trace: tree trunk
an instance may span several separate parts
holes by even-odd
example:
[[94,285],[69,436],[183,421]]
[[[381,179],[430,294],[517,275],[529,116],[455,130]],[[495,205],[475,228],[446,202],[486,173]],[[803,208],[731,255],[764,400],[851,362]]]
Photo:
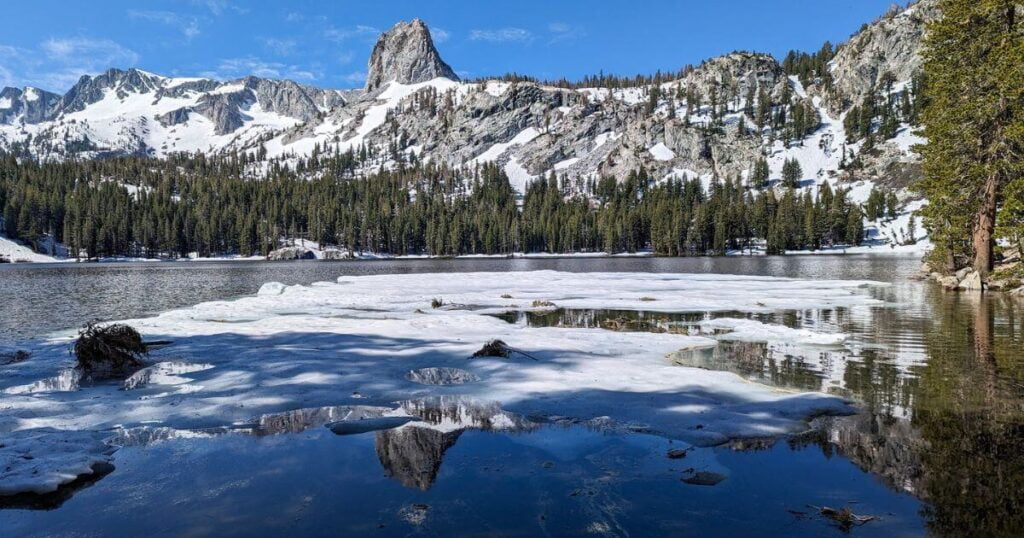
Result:
[[972,240],[973,252],[973,268],[984,277],[993,269],[993,238],[997,205],[997,178],[993,172],[987,179],[984,185],[981,202],[975,220]]

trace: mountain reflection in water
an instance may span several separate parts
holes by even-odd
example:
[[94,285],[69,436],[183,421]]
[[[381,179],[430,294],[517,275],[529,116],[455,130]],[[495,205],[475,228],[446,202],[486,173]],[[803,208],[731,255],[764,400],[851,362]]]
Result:
[[377,432],[375,442],[376,453],[388,476],[397,480],[404,486],[426,491],[436,480],[445,452],[454,445],[462,433],[469,429],[486,431],[521,432],[536,429],[537,425],[521,417],[504,411],[496,404],[479,402],[460,397],[436,397],[427,399],[403,402],[399,407],[408,414],[422,419],[399,428]]

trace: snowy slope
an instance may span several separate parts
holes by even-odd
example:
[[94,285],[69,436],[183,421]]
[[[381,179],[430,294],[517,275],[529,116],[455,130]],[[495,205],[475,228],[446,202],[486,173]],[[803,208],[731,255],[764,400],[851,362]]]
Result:
[[4,236],[0,234],[0,257],[11,262],[21,262],[44,263],[48,262],[63,261],[61,259],[34,252],[31,248]]

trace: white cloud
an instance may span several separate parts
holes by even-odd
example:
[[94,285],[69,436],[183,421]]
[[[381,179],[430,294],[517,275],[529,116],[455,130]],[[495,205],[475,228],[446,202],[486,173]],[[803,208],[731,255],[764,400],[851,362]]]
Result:
[[290,56],[296,51],[297,44],[294,40],[288,39],[266,38],[261,40],[265,48],[277,56]]
[[431,28],[430,31],[433,40],[437,43],[443,43],[449,40],[451,35],[450,32],[442,28]]
[[475,29],[470,32],[469,39],[475,41],[484,41],[497,43],[502,42],[530,42],[533,38],[533,34],[528,30],[520,28],[510,27],[498,29]]
[[51,38],[32,48],[25,48],[0,45],[0,58],[4,59],[0,78],[4,85],[29,85],[52,91],[63,92],[78,81],[82,75],[99,73],[111,67],[131,67],[137,65],[140,57],[137,53],[109,39],[96,39],[85,37],[70,37],[66,38]]
[[263,78],[288,79],[300,82],[312,82],[322,78],[322,73],[315,68],[293,64],[288,64],[280,62],[266,61],[252,56],[246,57],[222,59],[216,68],[202,72],[201,76],[220,79],[228,79],[239,78],[251,75]]
[[548,24],[548,30],[551,35],[548,41],[549,44],[564,41],[570,41],[585,36],[587,32],[580,26],[572,25],[562,22],[553,22]]
[[244,14],[248,12],[248,9],[239,6],[227,0],[192,0],[192,4],[204,6],[214,15],[218,16],[230,10],[238,14]]
[[356,71],[343,76],[342,75],[342,80],[347,83],[352,84],[362,84],[366,81],[367,74],[366,72]]
[[370,37],[374,38],[382,32],[379,29],[368,25],[357,25],[353,27],[343,28],[329,27],[324,32],[324,36],[328,39],[336,42],[340,42],[355,38],[360,38],[365,39]]
[[352,52],[346,51],[339,54],[337,58],[339,63],[343,65],[348,64],[352,62],[355,56]]
[[188,41],[201,33],[198,20],[196,18],[183,16],[173,12],[167,11],[133,10],[129,10],[128,14],[131,18],[153,22],[177,28]]
[[139,59],[138,54],[109,39],[94,39],[81,37],[73,38],[51,38],[42,43],[41,47],[50,59],[62,61],[73,61],[95,65],[99,64],[109,66],[120,64],[134,65]]

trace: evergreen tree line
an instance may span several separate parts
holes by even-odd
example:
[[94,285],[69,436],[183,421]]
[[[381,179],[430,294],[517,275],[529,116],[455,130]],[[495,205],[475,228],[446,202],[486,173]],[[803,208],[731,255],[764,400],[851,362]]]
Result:
[[[355,252],[446,255],[528,252],[631,252],[646,249],[670,256],[719,254],[763,245],[771,253],[861,242],[863,209],[848,200],[845,191],[823,186],[815,197],[795,191],[753,190],[742,187],[739,178],[712,181],[706,188],[698,179],[673,178],[657,183],[641,168],[619,181],[611,177],[583,182],[553,175],[531,183],[520,202],[502,169],[492,164],[460,169],[431,165],[403,165],[359,179],[327,174],[312,179],[287,168],[273,168],[266,179],[247,179],[238,160],[179,156],[164,160],[136,158],[54,163],[23,162],[9,156],[0,160],[0,206],[8,235],[40,246],[48,236],[59,239],[81,257],[166,257],[267,254],[289,239],[303,238]],[[343,169],[350,157],[347,153],[335,156],[318,155],[318,165],[327,170]]]

